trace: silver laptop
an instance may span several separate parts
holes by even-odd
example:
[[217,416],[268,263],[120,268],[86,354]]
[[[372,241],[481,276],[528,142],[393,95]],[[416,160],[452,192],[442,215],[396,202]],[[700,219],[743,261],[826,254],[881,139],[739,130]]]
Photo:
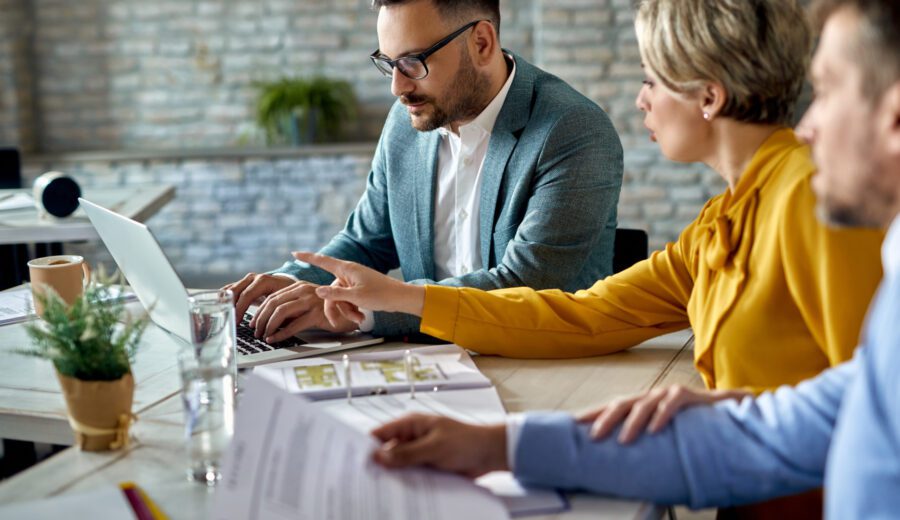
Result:
[[[147,309],[153,322],[168,332],[189,343],[191,336],[188,302],[188,292],[148,227],[79,197],[80,204],[143,306]],[[240,322],[237,326],[238,367],[249,367],[261,364],[298,358],[316,356],[347,349],[380,343],[384,339],[357,332],[345,334],[316,331],[303,332],[288,340],[271,345],[253,337],[253,331],[247,325],[249,317],[237,318]],[[254,306],[248,314],[255,312]]]

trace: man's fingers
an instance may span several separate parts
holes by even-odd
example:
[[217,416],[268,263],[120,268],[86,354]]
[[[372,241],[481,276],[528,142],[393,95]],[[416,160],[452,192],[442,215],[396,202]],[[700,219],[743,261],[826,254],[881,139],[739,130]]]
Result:
[[283,328],[265,336],[265,341],[270,344],[285,340],[304,330],[309,329],[314,324],[315,318],[311,313],[307,313],[291,321]]
[[375,460],[386,467],[395,468],[422,465],[432,465],[436,451],[435,448],[436,443],[434,434],[431,431],[423,436],[407,442],[388,442],[375,452]]
[[[311,287],[305,284],[293,284],[288,291],[280,291],[269,295],[259,307],[250,325],[255,329],[256,337],[260,338],[275,332],[270,323],[276,311],[282,309],[279,320],[273,325],[276,329],[287,317],[298,316],[307,312],[314,307],[319,299],[313,296]],[[286,315],[284,314],[286,305],[293,313]]]
[[247,310],[259,297],[264,296],[269,292],[265,286],[265,279],[262,277],[258,277],[247,285],[241,293],[239,298],[237,298],[235,306],[236,310],[236,316],[243,316]]
[[417,432],[424,430],[424,424],[429,418],[423,414],[413,413],[382,425],[374,429],[369,433],[384,443],[393,439],[403,442],[410,440],[415,437]]
[[340,276],[343,271],[343,266],[346,262],[321,254],[306,252],[292,252],[292,254],[296,259],[310,264],[325,270],[336,276]]
[[222,289],[229,289],[232,291],[235,304],[237,304],[238,301],[243,292],[246,288],[254,279],[256,273],[250,273],[238,281],[227,285]]

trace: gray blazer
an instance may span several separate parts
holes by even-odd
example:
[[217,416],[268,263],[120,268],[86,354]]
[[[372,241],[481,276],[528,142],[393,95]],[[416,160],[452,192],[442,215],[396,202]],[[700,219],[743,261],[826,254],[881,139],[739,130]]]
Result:
[[[434,202],[440,134],[436,131],[420,132],[412,127],[405,107],[397,101],[390,111],[374,156],[365,192],[343,230],[322,249],[321,253],[366,265],[383,273],[399,267],[406,282],[475,287],[488,290],[507,287],[560,288],[570,291],[588,287],[611,273],[616,213],[623,172],[623,152],[617,133],[607,116],[597,105],[557,78],[516,57],[516,75],[495,124],[483,165],[480,210],[481,269],[455,278],[434,281]],[[418,332],[419,319],[405,314],[376,313],[374,334],[403,335]],[[277,270],[314,283],[329,284],[333,279],[332,275],[303,263],[290,261]]]

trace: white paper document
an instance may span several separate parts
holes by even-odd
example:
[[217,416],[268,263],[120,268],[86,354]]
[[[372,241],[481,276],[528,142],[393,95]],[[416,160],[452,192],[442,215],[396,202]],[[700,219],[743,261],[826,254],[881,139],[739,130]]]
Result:
[[35,203],[33,197],[25,193],[12,193],[14,194],[0,195],[0,211],[24,209],[35,209]]
[[509,517],[502,502],[486,490],[459,476],[421,469],[387,470],[373,463],[371,455],[377,444],[374,439],[323,412],[301,397],[287,393],[259,377],[249,377],[238,411],[235,435],[223,461],[223,478],[216,490],[213,511],[214,520],[325,518],[348,519],[388,518],[401,520],[436,519],[500,519]]
[[25,286],[7,291],[0,292],[0,326],[25,321],[35,317],[32,298],[31,290],[29,286]]
[[[36,317],[34,310],[32,293],[30,285],[25,285],[10,290],[0,292],[0,326],[27,321]],[[118,298],[125,302],[136,300],[135,294],[129,290],[123,292],[119,286],[112,286],[110,289],[110,298],[114,299]]]
[[504,421],[506,414],[499,396],[493,387],[484,388],[431,392],[417,392],[414,399],[407,393],[354,397],[349,405],[345,398],[317,401],[312,405],[365,434],[383,424],[411,413],[420,413],[445,416],[463,422],[474,424],[495,424]]
[[[254,372],[269,380],[281,388],[293,393],[300,393],[312,399],[329,399],[346,396],[349,370],[349,382],[353,396],[410,391],[410,384],[403,350],[349,355],[349,368],[342,363],[343,354],[295,360],[255,367]],[[412,349],[410,370],[416,391],[422,392],[485,387],[491,387],[490,380],[479,371],[465,350],[455,345],[438,345]]]
[[569,504],[561,493],[552,489],[527,488],[521,485],[510,472],[506,471],[488,473],[475,480],[476,484],[489,490],[496,496],[502,500],[511,516],[518,517],[559,513],[569,509]]

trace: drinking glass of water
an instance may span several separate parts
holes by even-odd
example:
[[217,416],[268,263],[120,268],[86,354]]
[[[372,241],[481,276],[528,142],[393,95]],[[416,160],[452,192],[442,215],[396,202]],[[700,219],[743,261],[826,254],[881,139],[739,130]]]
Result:
[[181,349],[178,356],[178,361],[182,384],[182,399],[185,422],[185,437],[189,463],[188,478],[212,486],[220,479],[219,461],[233,435],[237,368],[236,363],[236,333],[233,298],[230,290],[203,291],[191,296],[189,301],[192,335],[192,344]]

